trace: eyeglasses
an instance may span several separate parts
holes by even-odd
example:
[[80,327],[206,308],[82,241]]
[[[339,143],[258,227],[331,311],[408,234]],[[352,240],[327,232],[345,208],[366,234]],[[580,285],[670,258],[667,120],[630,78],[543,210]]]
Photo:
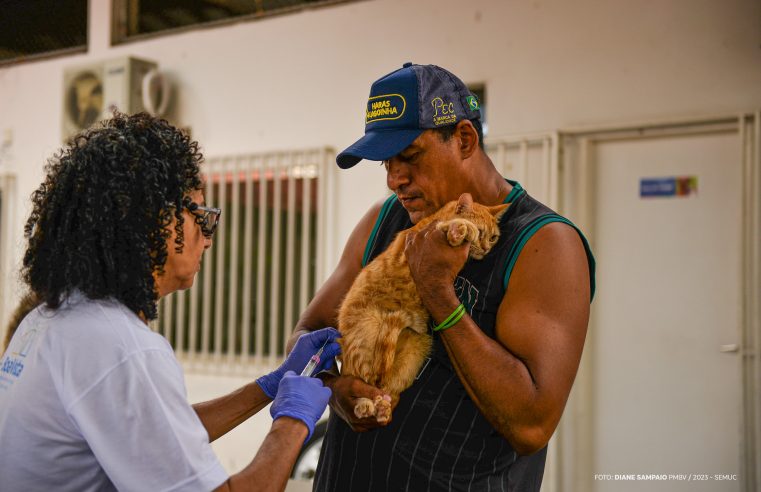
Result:
[[183,204],[190,212],[194,216],[196,224],[200,225],[203,236],[210,237],[214,234],[219,222],[221,214],[221,209],[212,207],[201,206],[187,198],[183,202]]

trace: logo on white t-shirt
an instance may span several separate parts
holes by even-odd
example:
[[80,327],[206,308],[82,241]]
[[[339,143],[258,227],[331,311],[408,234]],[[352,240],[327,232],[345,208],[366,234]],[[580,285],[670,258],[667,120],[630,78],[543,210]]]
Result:
[[6,389],[20,376],[24,368],[24,360],[28,354],[37,335],[38,330],[33,328],[20,335],[18,340],[14,339],[8,348],[5,355],[0,362],[0,389]]

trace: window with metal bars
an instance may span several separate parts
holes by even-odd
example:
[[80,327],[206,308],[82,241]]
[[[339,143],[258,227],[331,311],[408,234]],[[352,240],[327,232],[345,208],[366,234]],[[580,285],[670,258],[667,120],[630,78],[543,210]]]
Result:
[[169,295],[160,302],[159,318],[153,326],[168,339],[187,368],[214,372],[227,371],[237,372],[275,365],[284,356],[284,347],[296,321],[316,290],[317,260],[321,250],[319,238],[323,220],[321,172],[331,155],[328,149],[274,154],[242,156],[209,160],[203,166],[206,204],[222,208],[221,220],[210,249],[205,252],[200,271],[191,289]]
[[52,2],[47,0],[0,0],[0,65],[40,59],[46,57],[83,52],[87,51],[88,0],[57,0]]
[[113,0],[114,24],[113,39],[115,43],[141,37],[185,30],[202,26],[208,26],[253,19],[302,10],[308,8],[359,0]]

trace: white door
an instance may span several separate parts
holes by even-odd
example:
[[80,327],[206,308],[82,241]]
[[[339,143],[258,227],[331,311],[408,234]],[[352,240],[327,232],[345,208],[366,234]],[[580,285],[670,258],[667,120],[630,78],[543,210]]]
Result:
[[[740,491],[741,365],[737,352],[726,352],[728,345],[741,343],[741,264],[742,190],[740,138],[736,133],[717,134],[596,142],[590,149],[596,175],[594,225],[594,242],[598,268],[598,284],[590,333],[593,379],[593,463],[595,491]],[[640,197],[640,179],[678,176],[697,177],[697,194],[681,197]]]

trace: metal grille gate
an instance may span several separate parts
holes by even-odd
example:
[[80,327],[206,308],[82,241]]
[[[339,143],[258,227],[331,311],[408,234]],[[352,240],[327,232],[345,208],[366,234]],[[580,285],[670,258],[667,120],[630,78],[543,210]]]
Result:
[[540,133],[489,139],[486,143],[486,150],[498,171],[504,176],[517,181],[534,197],[551,208],[557,209],[559,201],[560,155],[558,133]]
[[220,226],[215,234],[213,246],[205,253],[201,269],[191,289],[174,293],[162,299],[154,328],[169,340],[186,370],[200,370],[208,374],[254,374],[277,364],[283,357],[285,344],[299,315],[304,309],[319,285],[317,258],[321,258],[324,241],[324,178],[326,165],[335,154],[329,149],[315,149],[301,151],[211,158],[202,166],[206,203],[223,209]]

